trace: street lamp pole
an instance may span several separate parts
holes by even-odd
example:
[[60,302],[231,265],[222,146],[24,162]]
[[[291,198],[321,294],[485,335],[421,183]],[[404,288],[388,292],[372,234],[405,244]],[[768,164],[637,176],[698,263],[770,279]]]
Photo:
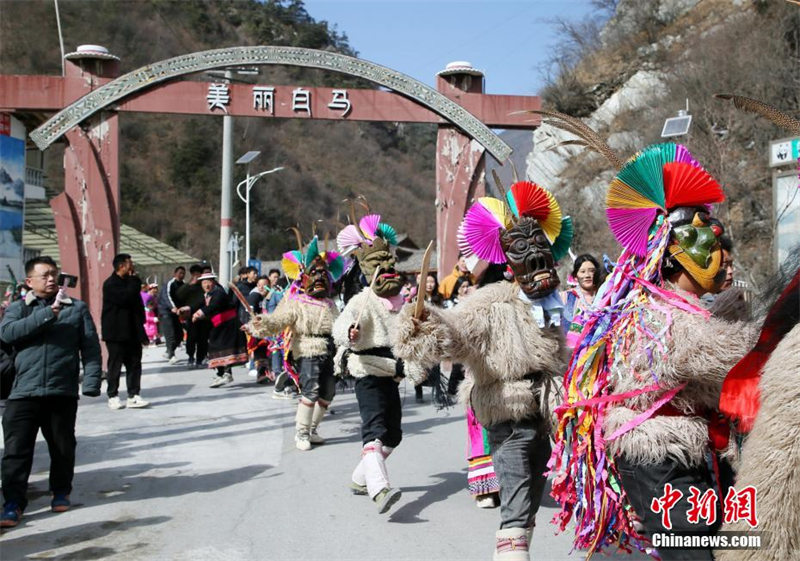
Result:
[[[220,244],[219,267],[218,271],[220,284],[226,287],[230,279],[230,256],[227,247],[231,231],[231,187],[233,171],[233,124],[232,117],[226,113],[223,117],[223,139],[222,162],[221,198],[220,221]],[[231,70],[225,70],[225,79],[229,84],[232,77]]]
[[[282,170],[283,166],[266,171],[257,174],[251,177],[250,174],[249,166],[248,164],[247,178],[238,184],[236,189],[238,197],[246,204],[246,219],[245,242],[245,258],[248,263],[251,256],[250,249],[251,248],[250,241],[250,189],[253,187],[257,180],[266,175]],[[246,185],[245,196],[241,194],[241,186]]]

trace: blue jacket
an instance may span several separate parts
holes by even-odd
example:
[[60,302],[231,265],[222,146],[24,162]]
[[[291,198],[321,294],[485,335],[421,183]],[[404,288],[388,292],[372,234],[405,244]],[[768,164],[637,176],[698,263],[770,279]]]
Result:
[[[96,329],[86,303],[68,298],[62,302],[62,308],[57,317],[50,306],[29,292],[25,300],[18,300],[9,306],[0,324],[0,340],[13,345],[17,351],[15,363],[16,375],[9,399],[18,399],[32,397],[78,396],[80,360],[84,366],[83,395],[100,396],[101,378],[101,351]],[[25,314],[22,306],[29,306]]]

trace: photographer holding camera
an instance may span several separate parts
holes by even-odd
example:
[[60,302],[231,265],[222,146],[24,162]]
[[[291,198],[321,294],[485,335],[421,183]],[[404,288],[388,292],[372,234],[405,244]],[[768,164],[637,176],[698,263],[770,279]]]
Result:
[[7,528],[17,526],[27,505],[27,487],[33,459],[36,437],[40,428],[47,443],[51,459],[49,484],[52,495],[51,508],[54,513],[69,510],[75,461],[75,426],[77,409],[80,361],[84,367],[83,395],[95,397],[100,395],[101,379],[101,351],[95,327],[86,303],[59,293],[58,268],[52,258],[43,256],[29,260],[25,265],[27,292],[25,299],[12,302],[0,323],[0,340],[13,346],[16,352],[14,363],[16,373],[2,419],[5,451],[2,460],[2,488],[4,499],[0,527]]

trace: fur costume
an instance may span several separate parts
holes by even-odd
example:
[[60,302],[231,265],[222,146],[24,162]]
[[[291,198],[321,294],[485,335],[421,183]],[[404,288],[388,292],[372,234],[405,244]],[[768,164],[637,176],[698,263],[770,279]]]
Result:
[[[606,435],[611,435],[623,425],[650,408],[665,393],[685,383],[685,387],[669,402],[685,416],[654,415],[608,444],[611,453],[624,455],[635,464],[654,464],[670,458],[683,465],[697,465],[704,461],[704,455],[708,447],[708,421],[701,413],[717,407],[722,383],[728,371],[755,339],[756,329],[754,325],[739,321],[725,321],[716,310],[727,305],[725,298],[718,298],[711,310],[713,316],[705,320],[702,316],[678,310],[672,310],[671,338],[666,342],[665,359],[656,362],[650,367],[643,352],[644,336],[638,330],[631,341],[630,354],[634,358],[629,364],[617,362],[612,369],[614,393],[624,393],[645,388],[651,385],[654,378],[658,380],[659,391],[644,393],[620,403],[609,410],[603,427]],[[664,313],[650,308],[646,313],[645,328],[652,332],[658,332],[665,323]],[[674,286],[670,289],[689,301],[699,305],[699,300]],[[631,372],[644,374],[631,376]]]
[[[356,379],[369,375],[384,377],[396,377],[396,359],[366,354],[347,353],[346,359],[344,355],[347,350],[359,352],[370,348],[392,347],[394,334],[397,328],[397,313],[390,312],[369,287],[365,287],[361,292],[352,298],[339,317],[333,327],[333,335],[337,348],[335,366],[338,375],[342,375],[341,366],[346,366],[347,372]],[[425,371],[421,366],[410,361],[405,362],[404,373],[414,385],[425,381]],[[362,308],[364,309],[360,322],[360,335],[357,341],[350,342],[348,336],[349,329],[355,322]]]
[[253,336],[261,338],[279,334],[287,327],[292,331],[292,354],[297,358],[325,355],[328,351],[328,342],[323,336],[330,336],[338,313],[336,306],[328,299],[314,300],[301,294],[294,294],[290,292],[281,301],[273,313],[269,314],[261,314],[254,317],[251,323],[250,332]]
[[[403,359],[419,363],[424,367],[430,367],[442,360],[457,360],[467,366],[467,377],[459,388],[460,399],[472,406],[480,423],[486,427],[510,420],[517,421],[540,414],[540,404],[547,380],[563,375],[566,363],[566,355],[562,331],[557,327],[539,328],[530,312],[530,307],[518,297],[520,288],[517,284],[504,281],[485,286],[466,298],[455,308],[445,310],[426,305],[427,318],[416,333],[412,322],[413,306],[406,306],[402,312],[394,350]],[[532,379],[524,378],[533,372],[542,374]]]
[[[761,402],[759,413],[742,449],[742,462],[738,470],[735,487],[739,490],[752,484],[757,490],[758,526],[756,530],[766,536],[766,542],[758,550],[728,550],[715,552],[718,561],[786,561],[800,559],[800,437],[800,425],[796,422],[800,409],[800,385],[796,382],[800,370],[800,325],[796,325],[784,338],[772,353],[763,370],[760,381]],[[751,531],[750,526],[744,520],[722,526],[725,531]]]

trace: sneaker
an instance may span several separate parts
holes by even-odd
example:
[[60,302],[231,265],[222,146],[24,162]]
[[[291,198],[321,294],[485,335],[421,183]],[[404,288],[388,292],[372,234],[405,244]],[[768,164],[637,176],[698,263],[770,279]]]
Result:
[[307,451],[312,447],[308,432],[304,432],[298,431],[295,436],[296,447],[298,450]]
[[68,494],[59,493],[55,493],[51,502],[51,511],[56,513],[60,513],[65,512],[70,509],[71,505]]
[[394,504],[401,498],[401,493],[400,489],[384,488],[372,499],[378,507],[379,514],[385,514],[391,507]]
[[128,398],[126,404],[128,408],[144,408],[150,405],[149,401],[143,400],[138,394]]
[[251,377],[257,377],[258,375],[258,371],[255,369],[250,369],[248,372],[248,376]]
[[214,388],[223,386],[228,384],[232,382],[233,378],[231,373],[226,373],[221,376],[217,376],[215,375],[210,384],[209,387]]
[[178,358],[177,357],[173,355],[174,356],[170,357],[168,362],[170,365],[174,365],[175,364],[178,362]]
[[353,495],[364,496],[368,495],[367,485],[361,485],[355,482],[351,481],[349,487]]
[[113,397],[109,398],[108,403],[108,408],[114,410],[118,410],[124,408],[124,405],[120,400],[118,396]]
[[2,513],[0,517],[0,528],[11,528],[18,525],[22,516],[22,510],[17,503],[12,501],[4,503]]
[[282,391],[286,386],[288,379],[288,373],[284,370],[279,373],[275,378],[275,383],[276,389]]
[[291,389],[288,387],[279,392],[276,388],[273,392],[272,398],[282,400],[290,400],[294,399],[294,394]]
[[187,361],[187,365],[190,367],[192,367],[195,363],[195,359],[192,357],[188,357]]

